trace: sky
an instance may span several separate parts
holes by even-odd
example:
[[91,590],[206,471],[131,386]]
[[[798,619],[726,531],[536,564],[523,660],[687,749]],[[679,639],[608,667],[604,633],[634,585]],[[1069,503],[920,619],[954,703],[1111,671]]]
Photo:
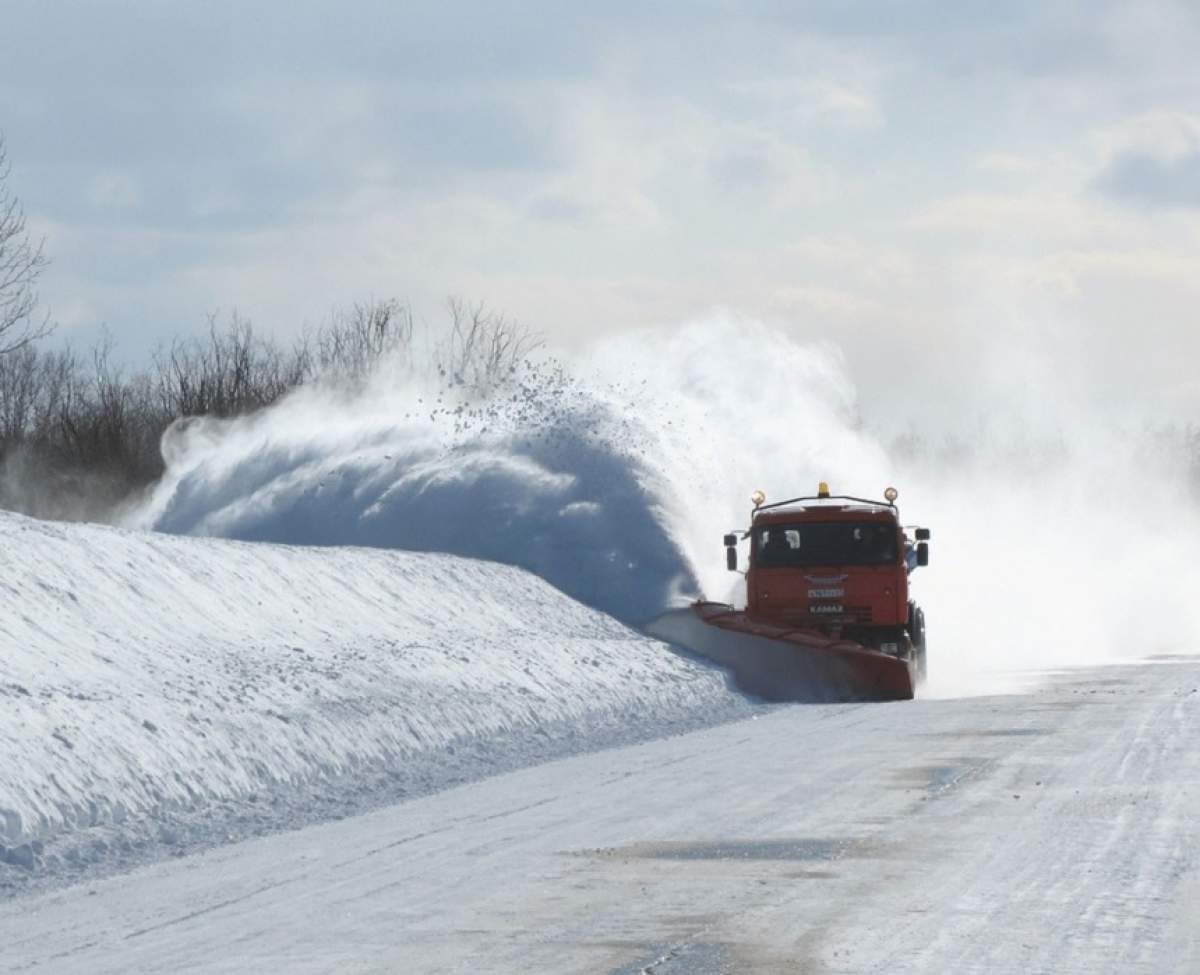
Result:
[[1194,319],[1200,293],[1200,5],[1184,2],[802,2],[603,3],[165,2],[161,0],[6,0],[3,14],[6,54],[0,73],[0,123],[12,165],[10,181],[52,260],[40,290],[64,337],[90,342],[104,325],[132,359],[235,308],[263,331],[287,338],[355,301],[396,296],[435,323],[449,294],[489,303],[570,349],[607,334],[719,315],[771,321],[798,338],[837,347],[869,413],[899,421],[945,414],[995,388],[1037,406],[1061,387],[1090,408],[1200,421],[1200,331]]

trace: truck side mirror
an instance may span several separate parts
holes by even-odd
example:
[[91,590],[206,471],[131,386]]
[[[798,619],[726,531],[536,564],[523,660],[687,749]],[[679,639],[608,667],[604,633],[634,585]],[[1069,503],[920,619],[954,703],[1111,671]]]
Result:
[[732,533],[724,535],[723,544],[727,547],[735,547],[738,542],[737,535]]
[[917,565],[923,567],[929,565],[929,547],[927,542],[922,542],[917,545],[916,551],[917,553]]
[[726,550],[727,554],[727,569],[730,571],[737,571],[738,565],[737,554],[737,550],[735,546],[729,545]]
[[918,542],[931,540],[931,531],[927,528],[917,528],[915,531],[915,538]]

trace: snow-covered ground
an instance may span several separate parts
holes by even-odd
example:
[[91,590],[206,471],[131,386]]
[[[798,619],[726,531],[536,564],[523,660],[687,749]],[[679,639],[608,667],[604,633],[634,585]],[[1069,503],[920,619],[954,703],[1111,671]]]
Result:
[[[750,487],[784,496],[830,476],[840,489],[878,492],[898,464],[854,419],[852,391],[831,359],[759,327],[749,343],[740,324],[611,348],[600,386],[537,370],[483,402],[387,380],[355,397],[318,387],[249,418],[183,423],[164,440],[168,474],[126,524],[174,534],[40,523],[0,513],[5,598],[0,605],[0,895],[0,939],[6,966],[47,971],[653,971],[1190,971],[1197,954],[1198,850],[1186,822],[1198,785],[1196,661],[1068,673],[1046,685],[1046,670],[1197,647],[1195,525],[1179,473],[1130,487],[1125,439],[1069,437],[1028,485],[1003,443],[981,445],[972,463],[914,450],[903,487],[906,516],[935,525],[935,563],[916,580],[931,621],[931,699],[891,706],[765,708],[732,692],[723,673],[631,630],[689,593],[736,598],[739,578],[724,571],[720,535],[743,522]],[[979,625],[1017,613],[1019,629]],[[730,376],[756,376],[752,394]]]
[[656,735],[747,712],[749,705],[728,690],[722,673],[699,664],[572,600],[524,570],[459,557],[343,548],[310,549],[179,537],[90,526],[49,524],[0,513],[0,555],[5,563],[0,619],[0,853],[0,885],[28,886],[30,878],[124,865],[235,837],[336,816],[546,757]]
[[1200,785],[1200,664],[1194,659],[1069,673],[1032,692],[1016,696],[855,706],[794,706],[670,739],[571,758],[470,784],[347,821],[231,846],[110,880],[0,907],[0,956],[10,970],[61,973],[360,972],[712,975],[719,973],[941,973],[1090,975],[1101,972],[1189,975],[1200,970],[1200,836],[1192,826]]

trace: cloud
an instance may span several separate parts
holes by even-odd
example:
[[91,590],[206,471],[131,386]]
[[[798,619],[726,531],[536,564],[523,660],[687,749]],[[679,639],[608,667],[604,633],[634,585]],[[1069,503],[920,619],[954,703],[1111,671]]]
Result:
[[772,297],[776,308],[790,315],[815,313],[851,320],[884,316],[888,309],[880,301],[857,294],[817,285],[809,286],[801,285],[777,289]]
[[1146,153],[1134,152],[1122,154],[1113,159],[1096,180],[1096,187],[1114,198],[1151,207],[1173,207],[1200,208],[1200,150],[1173,158],[1164,159]]
[[1155,311],[1199,355],[1200,337],[1187,338],[1195,299],[1185,280],[1200,249],[1200,137],[1194,57],[1199,21],[1184,2],[1149,0],[1133,7],[1103,0],[809,2],[667,5],[618,0],[601,5],[351,0],[338,9],[310,0],[174,5],[151,0],[11,0],[3,25],[14,38],[0,90],[14,183],[54,260],[43,281],[43,299],[82,330],[88,314],[108,323],[131,358],[178,328],[200,327],[208,310],[235,307],[282,338],[363,295],[399,295],[434,319],[446,293],[482,298],[570,343],[601,330],[678,321],[717,305],[779,317],[807,336],[843,342],[856,369],[883,378],[890,356],[941,362],[956,378],[965,367],[942,352],[947,337],[969,333],[981,294],[1023,308],[1064,301],[1082,314],[1114,315],[1159,285]]
[[1163,107],[1156,108],[1125,117],[1101,130],[1094,139],[1099,153],[1106,157],[1105,165],[1091,180],[1090,189],[1121,202],[1149,208],[1200,208],[1200,117],[1191,112]]
[[742,205],[770,206],[781,210],[802,208],[813,201],[836,191],[836,180],[832,173],[819,171],[806,151],[785,141],[765,139],[756,132],[737,127],[712,126],[708,134],[709,141],[707,175],[717,189],[741,201]]
[[1071,240],[1118,232],[1123,226],[1115,216],[1095,207],[1070,192],[1018,192],[1008,193],[971,193],[946,197],[925,206],[908,219],[907,226],[918,232],[955,237],[999,238],[1007,236],[1038,241]]
[[87,191],[87,197],[90,203],[99,208],[127,210],[141,204],[142,195],[137,178],[130,173],[124,171],[108,170],[99,172],[91,181]]
[[1012,153],[986,153],[976,161],[976,165],[981,171],[1009,176],[1028,176],[1037,172],[1041,168],[1038,160]]
[[825,77],[793,77],[771,78],[738,82],[731,86],[734,91],[757,101],[760,106],[769,105],[801,124],[810,123],[854,129],[878,127],[883,121],[883,114],[877,96],[860,83],[843,81]]

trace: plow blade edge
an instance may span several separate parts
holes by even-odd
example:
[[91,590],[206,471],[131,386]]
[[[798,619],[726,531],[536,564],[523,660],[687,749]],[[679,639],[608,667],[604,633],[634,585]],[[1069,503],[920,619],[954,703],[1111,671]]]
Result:
[[662,615],[645,628],[650,635],[693,652],[729,669],[739,689],[771,701],[832,702],[905,700],[913,698],[916,679],[915,668],[911,659],[893,656],[852,641],[832,639],[811,631],[762,622],[721,603],[701,603]]

